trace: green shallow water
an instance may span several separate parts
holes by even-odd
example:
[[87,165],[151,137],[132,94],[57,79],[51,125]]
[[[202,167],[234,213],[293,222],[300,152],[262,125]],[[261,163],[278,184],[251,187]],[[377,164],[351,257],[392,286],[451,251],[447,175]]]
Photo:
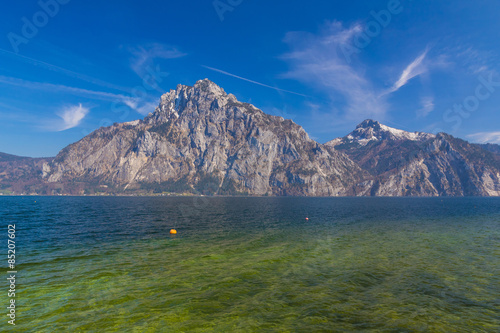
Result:
[[[16,220],[22,227],[19,233],[19,254],[18,305],[16,331],[31,332],[398,332],[498,332],[500,328],[499,262],[500,256],[500,201],[480,199],[431,200],[409,199],[337,199],[213,198],[197,204],[192,198],[145,199],[141,198],[56,198],[38,198],[36,204],[29,198],[10,198],[17,209],[3,209],[3,220]],[[180,234],[173,236],[167,234],[170,227],[176,227]]]

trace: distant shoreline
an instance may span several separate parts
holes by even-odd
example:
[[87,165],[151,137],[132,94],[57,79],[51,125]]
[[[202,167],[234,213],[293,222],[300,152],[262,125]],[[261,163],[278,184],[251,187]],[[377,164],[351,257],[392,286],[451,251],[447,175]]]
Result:
[[500,198],[500,196],[269,196],[247,195],[195,195],[197,194],[189,195],[184,195],[180,194],[174,195],[154,195],[150,194],[144,195],[128,195],[118,194],[96,195],[75,195],[69,194],[55,195],[33,194],[0,194],[0,198],[3,197],[135,197],[148,197],[146,198],[161,197],[186,198],[402,198],[425,199],[429,199],[433,198],[438,199],[461,198]]

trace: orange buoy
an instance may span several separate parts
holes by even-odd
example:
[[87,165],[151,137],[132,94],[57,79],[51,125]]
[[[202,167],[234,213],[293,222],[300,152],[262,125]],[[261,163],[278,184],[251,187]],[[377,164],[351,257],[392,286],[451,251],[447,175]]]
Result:
[[175,229],[171,229],[170,232],[170,234],[177,234],[177,231]]
[[308,217],[305,218],[307,222],[309,219]]

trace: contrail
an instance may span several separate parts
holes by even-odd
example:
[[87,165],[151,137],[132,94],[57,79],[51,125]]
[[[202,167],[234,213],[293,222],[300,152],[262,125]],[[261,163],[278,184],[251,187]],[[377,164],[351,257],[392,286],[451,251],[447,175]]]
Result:
[[293,94],[305,97],[311,97],[306,95],[291,91],[286,90],[271,86],[255,81],[235,75],[225,71],[211,67],[203,65],[200,65],[203,67],[213,71],[218,72],[225,75],[240,79],[254,84],[273,89],[279,91]]
[[2,49],[0,49],[0,53],[3,53],[7,55],[14,56],[25,62],[29,63],[35,66],[40,66],[46,69],[56,72],[64,74],[68,76],[76,78],[90,83],[109,88],[129,93],[130,89],[118,86],[95,78],[79,73],[45,62],[32,58]]
[[16,86],[31,89],[44,90],[54,92],[59,92],[61,91],[75,95],[84,96],[106,101],[126,100],[130,100],[134,98],[119,94],[117,94],[99,91],[95,91],[91,90],[56,84],[44,82],[30,81],[17,78],[0,75],[0,84],[6,84],[12,86]]

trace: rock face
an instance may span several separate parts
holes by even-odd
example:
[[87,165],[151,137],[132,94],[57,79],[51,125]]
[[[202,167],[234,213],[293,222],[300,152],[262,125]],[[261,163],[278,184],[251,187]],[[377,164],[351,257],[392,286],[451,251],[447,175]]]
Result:
[[489,146],[489,150],[484,149],[481,145],[472,144],[443,133],[436,135],[416,132],[412,133],[394,129],[383,125],[373,120],[366,120],[357,127],[355,131],[343,138],[336,139],[326,144],[346,154],[362,168],[370,174],[374,183],[369,194],[376,196],[500,196],[500,156],[494,153],[495,145]]
[[99,129],[77,142],[66,147],[53,159],[32,159],[0,154],[0,192],[55,194],[114,193],[148,194],[165,192],[216,195],[242,195],[362,196],[500,196],[500,147],[496,145],[475,145],[442,133],[436,135],[418,132],[411,133],[389,127],[372,120],[366,120],[347,136],[322,145],[310,139],[304,129],[290,120],[268,115],[250,104],[242,103],[211,81],[206,79],[197,82],[193,87],[181,85],[162,96],[158,107],[143,119]]
[[53,158],[37,158],[23,157],[2,153],[0,153],[0,193],[5,190],[5,193],[15,192],[16,193],[26,193],[28,194],[39,189],[40,181],[43,174],[44,165],[46,168]]
[[111,187],[121,190],[153,189],[159,191],[182,192],[186,191],[205,194],[298,195],[325,196],[339,196],[365,194],[369,188],[369,184],[362,181],[369,175],[342,153],[311,140],[303,128],[288,120],[266,114],[249,104],[239,102],[232,94],[226,94],[223,89],[207,79],[198,82],[192,87],[180,85],[176,89],[164,94],[157,109],[142,120],[100,128],[78,142],[63,149],[54,160],[44,178],[51,183],[81,182]]

